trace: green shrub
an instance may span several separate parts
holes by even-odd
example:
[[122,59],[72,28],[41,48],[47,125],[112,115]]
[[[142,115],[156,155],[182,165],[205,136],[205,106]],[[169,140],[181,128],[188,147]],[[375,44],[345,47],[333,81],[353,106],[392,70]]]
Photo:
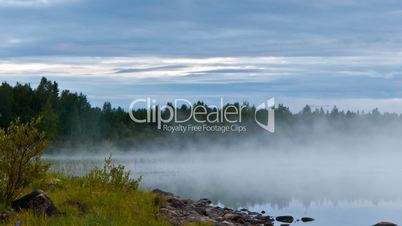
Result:
[[87,183],[91,186],[101,185],[104,186],[111,186],[118,189],[126,189],[126,188],[130,189],[137,190],[142,177],[140,177],[137,179],[130,179],[130,171],[125,171],[125,166],[120,164],[116,166],[113,162],[111,155],[107,158],[105,158],[103,168],[96,167],[96,168],[90,171],[86,178]]
[[6,130],[0,128],[0,199],[3,203],[3,205],[8,206],[10,202],[19,196],[24,188],[32,184],[36,180],[44,177],[50,165],[44,163],[41,159],[41,157],[48,143],[45,138],[45,135],[36,129],[40,119],[35,119],[28,123],[21,123],[18,118],[16,121],[12,122]]

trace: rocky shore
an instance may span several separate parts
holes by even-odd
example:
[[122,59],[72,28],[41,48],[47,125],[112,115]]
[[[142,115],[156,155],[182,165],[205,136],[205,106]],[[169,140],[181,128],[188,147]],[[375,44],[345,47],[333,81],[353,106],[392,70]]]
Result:
[[[171,193],[156,189],[152,191],[157,195],[154,201],[160,207],[159,214],[167,218],[173,226],[183,226],[190,223],[208,223],[212,225],[219,226],[288,226],[294,223],[307,223],[315,220],[308,216],[296,219],[291,216],[278,216],[274,217],[267,214],[263,211],[261,213],[251,212],[246,209],[235,210],[228,208],[224,208],[217,206],[213,206],[211,201],[207,199],[201,199],[197,201],[189,199],[182,198]],[[43,190],[36,190],[31,193],[26,195],[19,199],[12,202],[13,211],[0,211],[0,224],[4,223],[18,214],[22,210],[29,210],[37,214],[43,214],[49,217],[62,216],[65,214],[60,212],[48,195]],[[64,204],[76,206],[79,210],[81,216],[86,215],[89,210],[83,203],[70,201]],[[389,222],[380,222],[372,226],[397,226],[396,224]]]
[[[211,205],[211,201],[207,199],[201,199],[197,201],[189,199],[182,198],[171,193],[156,189],[152,191],[161,196],[166,200],[166,204],[161,206],[160,214],[166,217],[170,220],[170,223],[176,226],[182,226],[187,224],[200,222],[205,223],[209,223],[216,226],[271,226],[275,225],[280,226],[289,226],[293,223],[308,223],[314,221],[314,219],[310,217],[304,217],[297,219],[291,216],[275,216],[277,217],[270,216],[263,211],[261,213],[251,212],[246,209],[235,210],[228,208],[223,208]],[[383,221],[373,225],[374,226],[397,226],[397,224]]]
[[304,217],[300,219],[295,219],[291,216],[280,216],[274,217],[267,215],[263,210],[261,213],[251,212],[246,209],[237,210],[211,205],[211,201],[207,199],[201,199],[197,201],[194,201],[190,199],[185,199],[168,192],[156,189],[153,192],[163,196],[167,203],[161,207],[160,214],[167,217],[173,225],[180,226],[190,223],[200,222],[207,223],[218,226],[273,226],[275,222],[282,226],[289,225],[294,222],[310,222],[315,220],[310,217]]

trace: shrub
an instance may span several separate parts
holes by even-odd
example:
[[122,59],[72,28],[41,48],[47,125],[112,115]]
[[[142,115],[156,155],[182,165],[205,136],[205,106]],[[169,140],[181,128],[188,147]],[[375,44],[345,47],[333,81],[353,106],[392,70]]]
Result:
[[125,171],[125,166],[120,164],[116,166],[113,162],[111,155],[107,158],[105,158],[103,168],[97,167],[90,171],[86,178],[87,183],[91,186],[102,185],[109,185],[115,188],[119,189],[123,189],[127,188],[137,190],[142,177],[140,177],[137,179],[131,179],[130,177],[131,171]]
[[41,161],[41,157],[48,143],[45,138],[45,135],[36,129],[40,119],[35,119],[27,123],[21,123],[18,118],[16,121],[12,122],[6,130],[0,128],[0,200],[7,206],[16,198],[20,195],[23,189],[31,184],[37,179],[41,179],[45,176],[48,169],[48,165]]

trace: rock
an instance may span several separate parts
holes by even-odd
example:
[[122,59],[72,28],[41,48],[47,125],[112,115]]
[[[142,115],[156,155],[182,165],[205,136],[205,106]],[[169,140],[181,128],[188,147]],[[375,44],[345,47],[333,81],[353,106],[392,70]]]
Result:
[[396,224],[389,222],[380,222],[374,225],[372,226],[398,226]]
[[248,211],[248,213],[247,211],[248,215],[252,215],[252,216],[260,214],[257,212]]
[[245,208],[241,208],[243,209],[240,209],[240,211],[247,212],[249,210]]
[[152,192],[156,194],[158,194],[164,196],[174,196],[174,194],[169,192],[166,192],[162,190],[158,189],[154,189]]
[[168,196],[167,201],[169,204],[171,206],[175,208],[181,208],[185,206],[185,203],[181,200],[179,198],[173,197],[169,197]]
[[199,200],[194,204],[199,205],[205,205],[205,206],[210,204],[213,203],[209,200],[204,198],[205,199],[201,199]]
[[183,203],[187,205],[188,204],[194,204],[195,202],[193,200],[189,199],[182,199]]
[[261,211],[261,214],[265,214],[266,212],[265,211]]
[[244,224],[246,222],[245,218],[241,215],[233,213],[228,213],[223,216],[223,218],[224,220],[229,221],[235,223]]
[[189,222],[199,222],[206,221],[209,219],[207,218],[206,218],[202,215],[197,212],[198,211],[191,210],[186,213],[186,218],[185,220]]
[[214,208],[206,208],[205,212],[207,216],[211,217],[213,219],[219,219],[219,218],[223,217],[224,214],[224,210],[220,208],[216,208],[216,207]]
[[[166,205],[160,206],[159,214],[168,218],[170,223],[176,226],[180,226],[192,223],[208,223],[217,226],[273,226],[273,219],[268,216],[263,216],[262,214],[255,212],[249,212],[245,209],[241,209],[242,211],[235,210],[228,208],[224,208],[211,206],[211,201],[207,199],[201,199],[196,202],[188,199],[184,199],[167,192],[156,190],[155,193],[161,194],[166,201]],[[254,214],[252,215],[246,213],[248,213]]]
[[217,226],[237,226],[235,224],[228,221],[225,221],[218,223]]
[[46,193],[41,190],[36,190],[26,195],[19,199],[12,202],[11,204],[14,210],[18,212],[22,210],[22,209],[29,210],[33,211],[36,214],[44,214],[48,216],[52,216],[60,214],[59,213],[58,209],[56,207],[53,202]]
[[261,225],[265,225],[265,226],[269,225],[273,225],[273,219],[270,218],[272,217],[266,216],[258,215],[254,217],[251,222],[254,224]]
[[208,207],[204,206],[194,206],[190,207],[192,208],[199,214],[203,216],[207,216],[206,209]]
[[294,219],[292,216],[279,216],[275,218],[276,220],[277,221],[285,223],[293,223]]
[[0,223],[5,223],[9,221],[10,219],[11,218],[15,216],[16,216],[17,213],[13,211],[1,211],[0,214]]
[[301,221],[307,223],[305,222],[310,222],[314,221],[314,219],[310,217],[303,217],[302,216]]
[[267,216],[259,215],[253,218],[255,218],[255,219],[267,221],[272,221],[274,220],[270,218],[272,217]]

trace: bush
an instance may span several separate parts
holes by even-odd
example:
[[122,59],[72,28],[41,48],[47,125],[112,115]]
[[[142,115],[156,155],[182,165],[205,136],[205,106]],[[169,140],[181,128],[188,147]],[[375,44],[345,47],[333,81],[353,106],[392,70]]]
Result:
[[129,189],[137,190],[142,177],[140,177],[137,179],[130,179],[130,171],[125,171],[125,166],[120,164],[116,166],[113,162],[111,155],[107,158],[105,158],[103,168],[96,167],[96,168],[90,171],[86,178],[87,183],[91,186],[102,185],[112,186],[113,188],[122,189],[128,188]]
[[23,188],[32,184],[36,179],[40,179],[45,176],[49,166],[43,162],[42,163],[41,157],[48,143],[45,138],[45,135],[36,129],[40,119],[35,119],[28,123],[21,123],[19,119],[13,122],[12,122],[6,130],[0,128],[0,200],[7,206],[22,193]]

